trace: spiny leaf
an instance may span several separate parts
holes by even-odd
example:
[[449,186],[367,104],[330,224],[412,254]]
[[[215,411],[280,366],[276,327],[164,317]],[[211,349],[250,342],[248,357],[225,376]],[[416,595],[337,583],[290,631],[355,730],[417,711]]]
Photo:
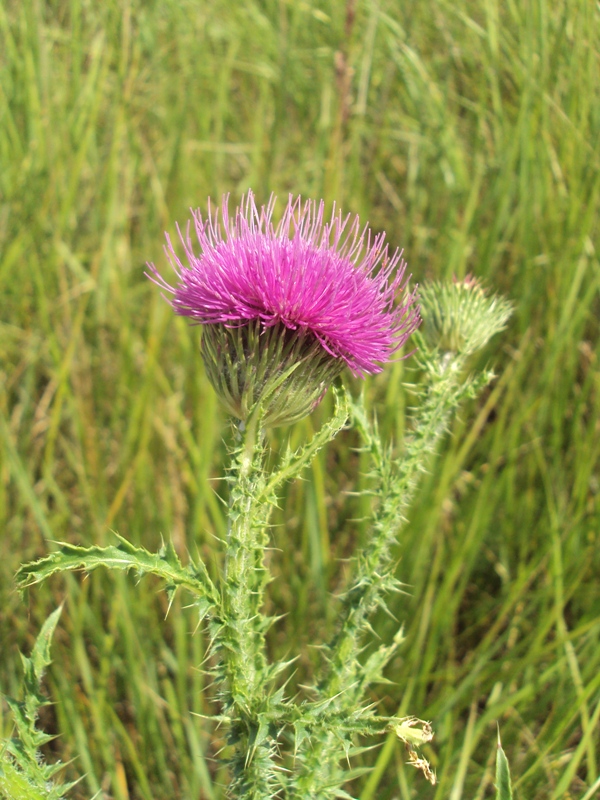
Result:
[[326,445],[344,428],[348,420],[350,408],[349,400],[345,390],[339,391],[334,388],[336,406],[332,418],[326,422],[308,443],[295,451],[286,453],[278,469],[273,474],[266,485],[264,493],[267,497],[274,492],[276,488],[284,482],[293,478],[301,472],[304,467],[308,466],[319,451]]
[[0,797],[10,800],[48,800],[49,794],[45,791],[31,784],[27,779],[17,768],[14,764],[4,760],[0,765]]
[[[350,410],[353,421],[371,458],[371,471],[379,498],[368,543],[357,556],[355,575],[344,598],[340,627],[327,647],[328,658],[319,683],[312,688],[318,701],[329,698],[332,702],[331,710],[348,713],[359,704],[371,680],[378,678],[378,667],[385,663],[385,652],[371,662],[367,672],[359,657],[363,646],[363,637],[370,632],[370,617],[378,607],[384,607],[386,594],[398,587],[393,570],[392,549],[405,519],[405,512],[428,462],[447,428],[453,412],[466,397],[475,395],[489,379],[489,374],[464,380],[464,358],[459,355],[428,353],[424,351],[423,362],[427,377],[419,409],[413,414],[413,431],[406,437],[401,460],[395,460],[391,449],[383,444],[378,434],[376,421],[370,419],[362,401],[350,401]],[[348,738],[348,726],[340,721],[331,728],[332,735],[313,745],[310,757],[304,760],[300,781],[316,796],[327,783],[327,774],[334,781],[341,748],[337,737]],[[436,778],[426,760],[409,750],[410,762],[422,771],[433,784]]]
[[183,586],[194,594],[205,599],[218,606],[218,593],[208,574],[204,564],[192,564],[184,569],[173,548],[168,546],[163,548],[158,554],[152,553],[143,548],[136,547],[116,533],[119,545],[82,547],[64,543],[60,545],[60,549],[37,561],[23,565],[17,573],[16,578],[18,585],[23,588],[39,583],[57,572],[82,569],[88,571],[101,567],[126,570],[134,570],[140,574],[154,574],[164,579],[169,587]]
[[37,715],[39,708],[48,703],[41,691],[41,681],[46,668],[50,662],[50,642],[62,610],[62,605],[47,618],[37,638],[29,658],[21,655],[24,668],[24,697],[22,701],[5,698],[13,715],[16,733],[11,739],[3,742],[0,748],[0,796],[6,800],[62,800],[74,783],[59,785],[52,782],[52,777],[65,766],[61,764],[47,765],[42,759],[39,748],[54,737],[43,733],[36,728]]
[[42,627],[34,645],[30,658],[23,657],[23,662],[26,667],[26,690],[38,686],[47,667],[51,662],[50,652],[51,642],[54,632],[62,611],[62,604],[47,618]]

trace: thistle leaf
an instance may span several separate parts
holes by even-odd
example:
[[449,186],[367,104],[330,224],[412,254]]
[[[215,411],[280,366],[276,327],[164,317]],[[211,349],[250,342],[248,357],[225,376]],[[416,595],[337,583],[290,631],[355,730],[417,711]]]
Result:
[[205,566],[201,563],[183,567],[173,548],[169,546],[163,547],[159,553],[152,553],[143,548],[137,547],[117,534],[118,544],[105,547],[94,546],[88,547],[81,547],[65,543],[61,544],[60,549],[37,561],[23,565],[17,572],[16,579],[21,589],[38,583],[58,572],[82,569],[89,572],[99,567],[126,570],[135,570],[139,575],[153,574],[163,579],[172,591],[177,587],[183,587],[214,605],[218,604],[218,593],[208,574]]
[[318,452],[331,441],[347,424],[350,411],[350,403],[345,390],[340,391],[333,387],[336,404],[334,414],[319,430],[307,444],[292,452],[288,451],[284,456],[279,467],[270,478],[265,487],[264,496],[269,497],[284,482],[292,479],[298,475],[304,468],[310,464]]
[[41,692],[41,680],[50,660],[50,642],[62,610],[62,605],[49,616],[42,627],[29,658],[21,655],[24,669],[24,696],[22,701],[5,698],[12,712],[15,726],[15,734],[11,739],[0,742],[0,798],[7,800],[62,800],[74,784],[55,784],[51,779],[65,765],[59,764],[49,765],[45,763],[38,749],[53,737],[38,730],[36,724],[39,708],[49,703]]
[[10,800],[47,800],[50,796],[47,792],[31,784],[23,774],[19,771],[15,765],[4,760],[4,754],[1,754],[2,762],[0,765],[0,797]]
[[39,685],[46,668],[51,662],[50,652],[51,642],[54,632],[62,611],[62,604],[46,620],[43,625],[34,645],[30,658],[22,657],[26,668],[25,678],[26,682],[25,686],[26,690],[31,690]]

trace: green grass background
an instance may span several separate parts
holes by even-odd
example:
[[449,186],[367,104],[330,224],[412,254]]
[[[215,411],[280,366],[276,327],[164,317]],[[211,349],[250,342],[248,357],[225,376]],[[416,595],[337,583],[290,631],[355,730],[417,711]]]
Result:
[[[86,775],[72,796],[144,800],[222,798],[225,776],[213,760],[224,733],[196,715],[214,711],[201,669],[205,640],[181,597],[165,621],[166,601],[157,584],[105,573],[52,581],[19,597],[12,578],[20,563],[48,552],[57,541],[109,543],[112,529],[153,549],[170,536],[181,554],[198,549],[214,569],[224,522],[222,472],[229,432],[198,358],[198,331],[175,317],[142,272],[147,259],[164,268],[163,232],[188,219],[188,209],[230,191],[234,202],[250,186],[261,200],[291,192],[338,202],[403,247],[415,280],[473,273],[515,301],[510,328],[490,345],[479,364],[495,363],[498,380],[480,401],[462,409],[434,466],[425,477],[398,545],[398,576],[410,587],[390,603],[407,639],[373,700],[387,713],[415,714],[432,721],[437,734],[428,752],[440,782],[431,788],[408,766],[401,744],[390,739],[363,757],[376,770],[351,788],[361,798],[490,798],[498,720],[520,799],[593,798],[600,789],[600,376],[599,367],[600,266],[596,249],[600,183],[600,13],[592,0],[357,0],[356,4],[310,0],[1,0],[0,5],[0,536],[0,685],[5,693],[19,692],[19,647],[27,650],[46,615],[67,597],[47,686],[56,703],[41,720],[58,735],[48,756],[74,760],[67,772]],[[344,558],[363,534],[359,502],[345,495],[361,482],[352,433],[346,433],[283,498],[273,537],[271,607],[288,615],[271,633],[273,655],[301,653],[300,674],[306,674],[335,619]],[[404,385],[415,378],[406,360],[366,384],[386,436],[401,436],[411,400]],[[325,408],[277,439],[301,438],[324,417]],[[374,626],[385,640],[399,624],[383,616]],[[8,736],[12,725],[3,707],[0,728]]]

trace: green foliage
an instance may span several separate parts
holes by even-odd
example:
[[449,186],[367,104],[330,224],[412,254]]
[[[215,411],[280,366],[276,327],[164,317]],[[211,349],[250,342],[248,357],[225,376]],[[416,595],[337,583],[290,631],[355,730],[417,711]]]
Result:
[[[383,671],[395,654],[402,637],[397,637],[391,646],[382,645],[363,663],[361,656],[372,631],[372,617],[378,608],[388,611],[387,602],[392,593],[400,591],[401,585],[395,575],[393,552],[419,481],[449,424],[453,413],[465,398],[474,397],[494,376],[488,371],[473,379],[464,379],[465,360],[503,326],[496,319],[496,308],[502,308],[502,324],[509,313],[501,300],[494,305],[468,303],[458,315],[446,292],[440,292],[438,302],[441,315],[447,318],[446,334],[460,345],[450,355],[435,343],[430,351],[424,341],[420,357],[427,376],[420,390],[420,401],[412,414],[412,430],[405,439],[400,455],[382,442],[376,422],[371,422],[366,415],[363,403],[354,403],[351,410],[354,423],[359,431],[370,460],[371,493],[376,503],[373,520],[367,535],[368,543],[356,556],[351,581],[344,595],[339,628],[325,652],[327,665],[319,681],[311,690],[316,708],[339,711],[341,717],[355,714],[359,708],[368,717],[368,707],[362,708],[371,685],[383,680]],[[348,755],[352,749],[352,734],[327,722],[318,735],[313,734],[310,754],[305,758],[298,782],[298,797],[337,797],[340,786],[352,779],[339,766],[341,751]],[[456,329],[464,329],[466,313],[475,317],[469,321],[473,328],[487,332],[477,337],[457,335]],[[436,780],[426,760],[417,759],[418,764],[434,784]],[[422,309],[425,327],[430,326],[429,315],[435,313],[426,302]],[[424,295],[432,296],[426,285]],[[475,287],[464,291],[479,291]]]
[[334,387],[332,391],[335,399],[335,408],[332,415],[309,441],[293,451],[289,446],[282,456],[277,469],[267,476],[267,481],[263,491],[263,497],[269,497],[274,496],[275,492],[285,481],[289,481],[300,475],[302,470],[306,468],[324,447],[347,425],[350,413],[350,401],[346,391],[340,392]]
[[29,658],[21,655],[23,670],[23,699],[19,701],[9,697],[4,697],[11,710],[15,729],[11,738],[0,742],[0,796],[6,800],[62,800],[75,783],[59,785],[53,779],[65,766],[59,762],[53,765],[46,764],[41,754],[41,747],[54,738],[37,729],[38,710],[49,703],[41,691],[41,684],[46,668],[51,663],[50,652],[51,640],[63,608],[59,608],[46,619],[37,638]]
[[[65,544],[44,559],[21,566],[16,579],[22,590],[59,572],[81,570],[88,572],[100,567],[134,572],[138,575],[152,574],[164,580],[171,604],[177,588],[183,587],[195,595],[201,621],[208,615],[211,640],[209,656],[215,657],[215,665],[212,670],[221,707],[218,719],[229,726],[228,741],[235,753],[229,760],[232,777],[231,796],[258,799],[275,796],[280,788],[276,743],[290,721],[289,707],[273,681],[289,664],[266,664],[265,637],[271,621],[263,615],[263,596],[268,577],[263,555],[268,542],[267,527],[270,515],[277,502],[274,488],[302,471],[316,455],[346,424],[348,417],[348,402],[345,394],[336,391],[336,409],[332,417],[306,445],[284,454],[279,468],[267,475],[263,465],[265,450],[262,440],[262,406],[258,405],[246,423],[240,423],[240,444],[232,455],[231,492],[224,569],[218,588],[213,584],[204,563],[191,561],[184,569],[171,543],[163,546],[157,555],[133,545],[117,534],[118,545],[105,547],[81,547]],[[340,719],[348,732],[371,730],[350,727]]]
[[206,325],[202,335],[202,353],[206,372],[220,400],[230,414],[245,421],[259,400],[263,407],[262,419],[265,427],[288,425],[303,418],[312,411],[343,367],[343,362],[330,358],[319,342],[291,332],[281,324],[265,329],[259,321],[240,328],[229,328],[224,325]]
[[512,800],[513,796],[508,760],[502,748],[499,735],[498,739],[496,759],[496,800]]
[[[4,547],[0,571],[0,685],[18,697],[22,669],[15,655],[68,590],[63,636],[53,644],[57,668],[46,678],[68,775],[84,774],[76,800],[104,792],[118,800],[222,796],[226,775],[215,763],[225,729],[206,720],[218,710],[202,664],[208,639],[180,591],[166,620],[167,601],[154,580],[96,570],[88,581],[53,579],[28,594],[28,614],[12,580],[19,563],[48,555],[57,539],[76,545],[111,546],[114,527],[151,553],[161,548],[161,531],[186,565],[188,552],[218,574],[218,542],[225,539],[223,418],[198,357],[199,337],[171,316],[142,275],[145,260],[160,261],[163,232],[206,200],[231,190],[232,202],[251,185],[261,201],[292,191],[336,201],[402,246],[415,281],[461,279],[469,273],[511,298],[516,312],[501,340],[471,362],[473,372],[491,359],[499,379],[457,414],[406,515],[401,544],[392,550],[403,592],[392,594],[371,625],[388,645],[403,624],[403,642],[383,674],[389,682],[369,693],[382,716],[405,718],[413,711],[434,724],[436,738],[422,749],[438,774],[435,788],[426,787],[392,729],[382,747],[355,755],[354,764],[375,769],[346,789],[364,800],[421,797],[481,800],[492,791],[494,764],[488,757],[499,718],[516,794],[535,800],[596,797],[599,779],[600,571],[599,306],[598,221],[600,217],[598,10],[594,4],[569,0],[404,3],[360,0],[348,29],[345,2],[180,1],[107,3],[8,0],[0,5],[0,514]],[[281,679],[305,685],[315,673],[320,645],[331,640],[347,581],[346,559],[356,543],[366,545],[373,502],[368,452],[353,453],[357,434],[344,430],[296,481],[278,484],[267,559],[275,579],[264,592],[269,616],[288,615],[266,633],[268,652],[277,660],[302,655]],[[418,379],[411,358],[369,381],[364,389],[367,420],[376,416],[383,440],[403,441]],[[274,450],[301,448],[331,411],[328,397],[310,419],[268,438]],[[0,718],[1,736],[11,736],[11,713]]]
[[469,277],[462,281],[426,283],[421,289],[419,297],[423,313],[423,323],[420,333],[429,348],[438,349],[442,352],[456,353],[460,352],[466,356],[471,355],[484,346],[494,334],[504,329],[512,311],[511,303],[500,297],[488,297],[485,291],[475,279]]
[[[336,411],[309,443],[295,452],[287,451],[270,475],[265,470],[264,430],[271,421],[260,400],[248,412],[247,421],[239,423],[237,448],[232,454],[228,524],[223,571],[217,591],[204,565],[183,568],[172,546],[163,547],[157,557],[119,537],[119,546],[82,548],[66,545],[39,562],[20,568],[17,578],[22,587],[36,583],[59,571],[108,567],[158,575],[165,580],[170,597],[182,585],[199,597],[201,619],[209,617],[211,667],[221,708],[217,719],[228,726],[228,743],[234,750],[228,761],[231,770],[230,797],[258,800],[284,795],[290,799],[350,797],[343,787],[368,769],[342,767],[340,763],[362,753],[355,740],[391,728],[409,747],[410,760],[435,785],[435,775],[426,760],[415,754],[414,746],[432,740],[431,726],[426,725],[418,736],[414,718],[401,720],[377,717],[366,696],[373,683],[383,681],[383,672],[402,641],[398,635],[390,646],[383,644],[363,663],[362,654],[375,610],[386,607],[388,596],[401,587],[394,573],[392,552],[419,478],[458,405],[486,385],[493,375],[486,371],[479,380],[463,380],[465,360],[500,328],[500,303],[466,304],[458,315],[452,302],[446,315],[445,294],[440,291],[438,309],[452,320],[445,333],[460,345],[452,355],[435,346],[430,350],[424,348],[420,357],[427,375],[409,434],[399,455],[382,443],[376,424],[368,420],[363,402],[352,402],[336,391]],[[288,701],[276,680],[291,662],[268,662],[265,636],[273,621],[264,614],[264,592],[270,577],[265,561],[270,516],[278,503],[274,488],[301,471],[346,424],[349,410],[371,460],[375,509],[368,545],[355,557],[351,582],[343,600],[339,629],[324,651],[326,665],[317,683],[309,689],[310,700],[297,704]],[[291,727],[294,741],[294,765],[283,778],[281,742]],[[488,319],[487,331],[476,338],[458,334],[451,328],[485,330],[484,319]],[[423,312],[426,326],[431,309],[424,303]],[[464,290],[480,293],[478,286]]]
[[218,594],[203,563],[190,561],[187,567],[183,567],[171,543],[165,544],[157,554],[150,553],[146,549],[134,546],[115,532],[119,541],[118,545],[105,547],[82,547],[65,544],[45,558],[34,563],[22,565],[15,578],[22,589],[40,582],[56,573],[71,570],[82,570],[89,572],[99,567],[129,571],[133,570],[137,575],[153,574],[165,580],[167,591],[171,600],[177,588],[182,587],[190,591],[199,598],[196,602],[202,619],[207,611],[218,604]]
[[294,452],[285,453],[278,468],[267,475],[263,464],[265,449],[261,439],[262,406],[257,406],[247,424],[240,425],[241,442],[233,460],[229,522],[221,587],[222,597],[219,612],[210,623],[211,651],[218,660],[213,672],[223,710],[222,716],[230,724],[228,741],[235,749],[230,761],[233,779],[230,789],[231,796],[256,800],[274,796],[280,791],[282,774],[278,758],[278,742],[289,720],[289,706],[284,701],[282,690],[277,690],[275,680],[289,663],[267,664],[265,638],[272,621],[263,614],[264,592],[269,576],[265,563],[265,553],[269,540],[267,528],[271,514],[277,503],[275,488],[300,472],[347,422],[347,399],[336,392],[336,412],[308,444]]

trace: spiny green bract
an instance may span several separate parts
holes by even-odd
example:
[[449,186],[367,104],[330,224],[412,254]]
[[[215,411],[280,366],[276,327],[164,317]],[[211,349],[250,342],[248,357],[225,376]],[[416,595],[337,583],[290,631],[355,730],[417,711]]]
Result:
[[504,328],[512,312],[512,304],[504,298],[494,295],[490,296],[476,279],[468,277],[463,280],[450,283],[433,281],[425,284],[420,291],[420,299],[423,322],[420,332],[420,336],[428,347],[439,351],[469,356],[480,349],[488,342],[490,338]]

